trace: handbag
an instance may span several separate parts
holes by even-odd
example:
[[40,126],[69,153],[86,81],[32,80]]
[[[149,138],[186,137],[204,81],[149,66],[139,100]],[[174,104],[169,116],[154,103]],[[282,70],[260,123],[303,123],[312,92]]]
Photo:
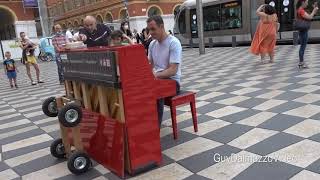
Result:
[[311,25],[311,21],[309,21],[302,19],[296,19],[294,23],[294,26],[296,30],[301,31],[305,31],[309,30]]

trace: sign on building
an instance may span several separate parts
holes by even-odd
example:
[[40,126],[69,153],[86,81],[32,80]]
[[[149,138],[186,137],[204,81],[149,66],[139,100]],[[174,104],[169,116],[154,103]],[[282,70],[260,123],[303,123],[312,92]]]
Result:
[[37,0],[23,0],[24,6],[26,8],[31,8],[38,7],[38,3]]

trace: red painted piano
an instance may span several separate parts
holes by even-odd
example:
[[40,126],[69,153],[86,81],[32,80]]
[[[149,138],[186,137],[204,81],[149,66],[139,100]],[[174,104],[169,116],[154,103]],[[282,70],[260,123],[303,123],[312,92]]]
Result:
[[[126,171],[130,174],[134,174],[151,166],[160,164],[162,159],[160,140],[160,134],[157,109],[157,99],[176,95],[176,83],[172,80],[164,80],[156,79],[152,73],[152,69],[146,57],[143,45],[132,45],[130,46],[108,47],[100,47],[70,50],[64,50],[60,52],[64,68],[66,96],[56,98],[57,114],[60,123],[62,139],[56,140],[51,147],[54,157],[57,153],[57,149],[59,142],[64,148],[64,153],[68,158],[68,167],[72,173],[79,174],[85,172],[88,168],[78,170],[83,164],[87,165],[90,157],[110,170],[119,176],[124,177]],[[77,150],[73,153],[70,149],[72,145]],[[77,104],[80,108],[74,108],[73,104]]]

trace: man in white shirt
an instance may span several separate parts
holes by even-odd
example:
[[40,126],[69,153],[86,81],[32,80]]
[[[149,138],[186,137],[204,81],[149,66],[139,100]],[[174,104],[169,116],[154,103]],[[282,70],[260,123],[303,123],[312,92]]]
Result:
[[[150,43],[149,47],[149,51],[148,58],[152,66],[155,70],[154,75],[156,78],[163,79],[171,79],[176,81],[176,90],[178,94],[180,87],[181,70],[182,56],[182,47],[180,41],[175,37],[166,33],[163,20],[161,16],[151,16],[147,21],[147,26],[149,30],[150,34],[154,40]],[[164,100],[161,98],[158,102],[158,113],[159,123],[161,126],[162,116],[163,116]]]
[[71,28],[68,28],[66,32],[66,36],[67,40],[66,38],[67,42],[73,42],[73,36],[71,30]]

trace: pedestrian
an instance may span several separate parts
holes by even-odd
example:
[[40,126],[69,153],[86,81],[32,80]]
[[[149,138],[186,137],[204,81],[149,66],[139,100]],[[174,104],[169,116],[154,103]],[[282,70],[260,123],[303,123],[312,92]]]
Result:
[[[310,22],[318,11],[318,9],[319,9],[316,1],[313,5],[313,10],[311,14],[309,14],[305,11],[305,7],[306,9],[308,5],[308,0],[299,0],[296,5],[297,13],[297,19],[296,24],[299,20],[305,22],[302,22],[307,24],[306,28],[298,29],[299,33],[300,46],[299,55],[299,62],[298,67],[301,68],[308,68],[304,61],[304,55],[305,51],[308,41],[308,33],[310,26]],[[296,26],[297,28],[297,23]]]
[[138,33],[137,29],[134,29],[132,35],[133,37],[132,38],[133,42],[139,44],[139,40]]
[[72,31],[73,31],[70,27],[66,30],[66,34],[67,42],[73,42],[73,36]]
[[147,55],[148,55],[149,47],[149,46],[153,39],[149,32],[149,29],[147,28],[145,28],[143,29],[141,35],[142,33],[142,39],[141,37],[142,41],[142,45],[143,44]]
[[64,82],[63,70],[61,58],[60,54],[60,50],[63,49],[66,44],[67,40],[66,38],[67,38],[65,34],[63,34],[62,29],[60,24],[56,24],[54,27],[55,33],[54,37],[52,39],[52,43],[55,49],[55,54],[56,62],[58,70],[58,75],[60,84],[63,84]]
[[[31,82],[31,85],[36,85],[37,83],[33,81],[33,78],[32,78],[30,66],[33,66],[36,72],[36,76],[38,84],[39,83],[45,83],[41,80],[40,79],[40,71],[35,55],[34,56],[34,51],[36,47],[36,45],[27,38],[25,32],[20,32],[20,36],[21,40],[20,43],[20,47],[22,50],[22,60],[24,65],[25,63],[26,67],[27,74]],[[27,52],[29,48],[29,55],[27,55]],[[33,44],[31,48],[30,45],[30,44]],[[32,52],[31,50],[32,48]]]
[[111,41],[110,46],[115,46],[130,45],[134,44],[134,43],[130,37],[129,37],[121,31],[119,30],[115,31],[114,30],[111,34]]
[[132,38],[133,38],[133,34],[130,29],[129,27],[129,23],[126,21],[122,22],[121,25],[120,30],[129,37]]
[[80,37],[79,36],[80,29],[83,29],[83,26],[80,25],[79,27],[75,32],[73,36],[73,41],[78,41],[76,40]]
[[5,74],[6,74],[9,80],[10,87],[13,88],[13,87],[18,88],[18,87],[16,79],[18,70],[16,66],[15,65],[15,61],[11,58],[11,54],[8,50],[6,53],[5,51],[5,58],[6,58],[3,63],[4,67]]
[[269,55],[270,59],[270,63],[274,63],[274,57],[275,53],[274,51],[276,43],[276,39],[278,26],[278,20],[275,8],[273,6],[269,5],[262,5],[257,9],[256,13],[260,18],[260,20],[257,26],[257,29],[254,36],[253,41],[252,41],[250,50],[253,54],[262,56],[261,57],[261,62],[264,63],[265,55]]
[[105,46],[108,46],[110,38],[109,40],[111,34],[111,30],[107,25],[101,24],[97,24],[97,21],[95,17],[91,16],[87,16],[84,20],[84,28],[80,29],[79,30],[79,35],[77,40],[79,41],[83,41],[88,47]]
[[[163,20],[161,16],[151,16],[147,21],[147,25],[151,35],[154,40],[150,43],[149,50],[148,58],[154,70],[154,76],[159,79],[173,79],[176,83],[176,94],[180,91],[181,67],[182,59],[182,47],[180,41],[175,37],[167,34],[165,30]],[[162,119],[163,115],[164,103],[164,99],[159,99],[157,103],[158,107],[158,115],[159,125],[161,126]]]

